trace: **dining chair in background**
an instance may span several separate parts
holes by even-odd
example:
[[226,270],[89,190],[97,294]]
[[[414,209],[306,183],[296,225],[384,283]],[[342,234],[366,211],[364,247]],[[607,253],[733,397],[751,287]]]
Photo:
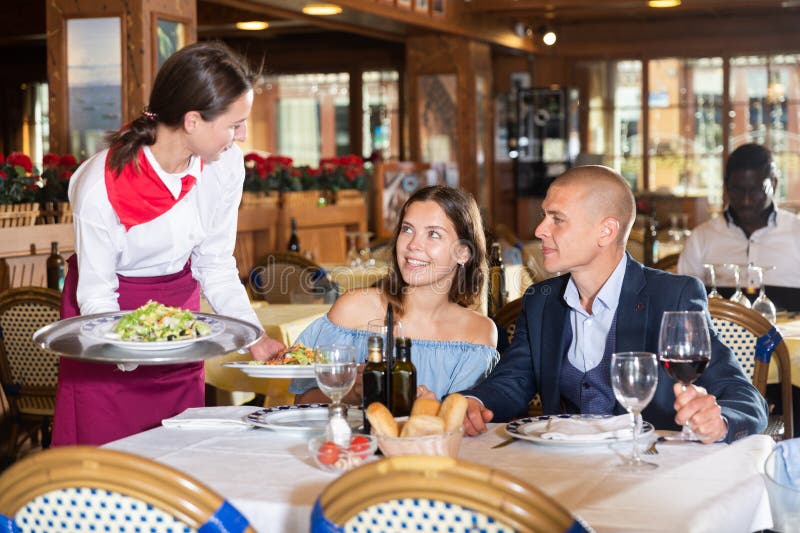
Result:
[[206,531],[253,532],[246,519],[230,504],[215,492],[193,478],[175,469],[143,457],[124,452],[86,446],[74,446],[53,449],[27,456],[0,475],[0,530],[24,533],[44,531],[75,532],[96,531],[119,532],[142,531],[194,531],[206,525]]
[[20,447],[28,437],[34,445],[40,438],[43,448],[49,447],[58,369],[58,355],[44,351],[33,342],[32,337],[37,330],[59,320],[60,292],[42,287],[19,287],[0,293],[0,383],[9,403],[11,430],[7,447],[7,454],[11,459],[15,459]]
[[676,254],[671,254],[659,259],[656,263],[654,263],[652,268],[662,270],[673,273],[677,273],[677,266],[680,255],[679,253],[674,253]]
[[765,432],[776,440],[793,439],[793,416],[791,370],[789,351],[779,332],[772,324],[757,312],[729,300],[720,298],[709,299],[709,309],[714,327],[722,342],[731,349],[739,361],[745,373],[761,394],[765,396],[771,357],[776,359],[781,391],[782,415],[770,415],[768,426]]
[[449,457],[425,456],[397,456],[360,466],[336,479],[323,490],[312,511],[311,533],[346,531],[417,531],[435,522],[439,531],[459,530],[466,531],[568,532],[575,533],[591,530],[554,500],[536,488],[506,473],[481,465]]
[[338,295],[338,290],[335,283],[331,281],[325,271],[320,265],[298,253],[292,252],[273,252],[262,256],[254,265],[249,276],[247,288],[252,300],[265,300],[271,303],[332,303]]

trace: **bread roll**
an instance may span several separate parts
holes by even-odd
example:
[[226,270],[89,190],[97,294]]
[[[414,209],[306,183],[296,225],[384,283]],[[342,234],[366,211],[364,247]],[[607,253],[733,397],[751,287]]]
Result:
[[400,438],[411,437],[417,437],[429,435],[440,434],[444,432],[445,423],[443,419],[437,416],[427,415],[415,415],[410,417],[404,425],[400,434]]
[[374,402],[367,407],[366,414],[368,420],[373,429],[375,434],[382,436],[394,437],[398,437],[398,426],[391,413],[381,402]]
[[410,414],[410,416],[421,415],[437,416],[441,405],[439,401],[435,399],[425,398],[417,398],[413,404]]
[[454,431],[461,427],[467,410],[468,403],[466,398],[458,393],[454,393],[447,396],[442,403],[439,411],[438,416],[444,419],[446,432]]

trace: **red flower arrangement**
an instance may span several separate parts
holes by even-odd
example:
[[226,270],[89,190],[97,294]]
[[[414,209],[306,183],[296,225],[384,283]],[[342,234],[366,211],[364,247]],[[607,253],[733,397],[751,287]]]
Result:
[[34,166],[29,156],[20,152],[13,152],[6,157],[0,156],[0,204],[11,204],[35,202],[67,201],[67,193],[68,181],[78,164],[76,158],[71,154],[58,155],[51,153],[46,154],[43,158],[44,171],[40,173],[38,169]]

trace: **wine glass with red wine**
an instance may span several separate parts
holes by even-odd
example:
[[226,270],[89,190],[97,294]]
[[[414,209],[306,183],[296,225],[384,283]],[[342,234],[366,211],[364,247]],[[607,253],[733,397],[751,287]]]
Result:
[[[659,344],[659,358],[662,365],[669,376],[681,383],[683,391],[700,377],[710,361],[711,353],[711,342],[705,313],[701,311],[671,311],[663,313],[660,331]],[[699,440],[698,436],[693,433],[687,420],[679,437],[680,440]]]

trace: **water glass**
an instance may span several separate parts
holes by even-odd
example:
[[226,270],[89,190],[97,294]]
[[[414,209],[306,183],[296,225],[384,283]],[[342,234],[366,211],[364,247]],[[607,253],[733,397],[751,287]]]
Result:
[[[379,336],[383,338],[384,346],[384,361],[388,361],[386,356],[388,352],[387,332],[386,322],[384,318],[369,320],[367,330],[371,336]],[[393,340],[403,336],[403,327],[401,321],[395,320],[393,330]]]
[[351,345],[334,344],[316,346],[316,359],[314,367],[317,384],[321,391],[332,400],[334,406],[340,405],[342,399],[354,385],[357,373],[356,352],[355,347]]
[[774,303],[766,296],[764,280],[763,278],[765,268],[753,265],[749,265],[748,270],[754,280],[753,284],[757,287],[759,293],[752,305],[752,309],[766,318],[772,324],[776,324],[777,312]]
[[741,289],[740,278],[741,266],[736,264],[726,264],[725,266],[733,272],[735,287],[735,291],[730,298],[730,300],[739,304],[747,308],[751,308],[751,304],[749,300],[745,295]]
[[706,283],[711,289],[708,295],[708,299],[723,298],[721,294],[718,292],[716,278],[717,268],[720,265],[710,264],[704,264],[704,269],[706,273]]
[[656,468],[656,464],[644,461],[640,458],[637,442],[642,425],[641,411],[651,402],[656,390],[658,379],[658,362],[655,354],[648,352],[622,352],[612,354],[611,365],[611,383],[617,401],[630,413],[631,417],[633,435],[631,456],[621,464],[620,468],[631,471],[641,471]]

